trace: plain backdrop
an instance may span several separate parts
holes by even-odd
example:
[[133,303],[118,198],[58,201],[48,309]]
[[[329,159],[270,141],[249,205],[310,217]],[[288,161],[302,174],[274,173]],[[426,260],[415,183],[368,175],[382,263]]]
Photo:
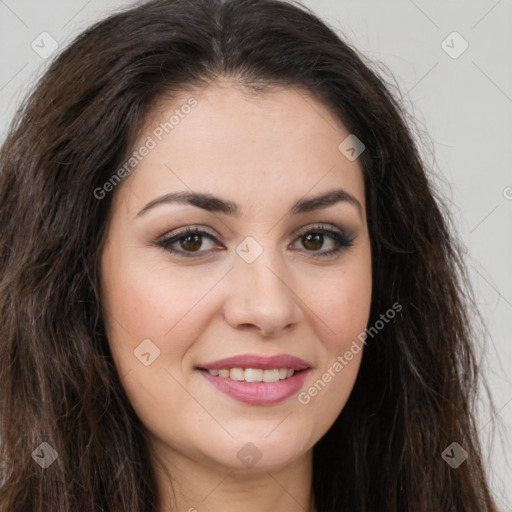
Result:
[[[384,2],[364,0],[303,0],[302,4],[313,10],[348,42],[369,59],[378,63],[387,81],[400,89],[405,107],[414,115],[427,148],[427,155],[433,171],[445,179],[440,184],[448,200],[462,240],[467,249],[468,266],[480,307],[488,325],[486,375],[496,403],[496,418],[483,407],[479,417],[479,430],[486,449],[493,493],[503,511],[512,511],[512,377],[512,346],[509,339],[512,326],[512,144],[512,2],[508,0],[455,1],[391,0]],[[107,14],[135,4],[125,0],[0,0],[0,142],[4,138],[15,109],[34,82],[46,69],[51,58],[86,27]],[[45,59],[32,48],[47,33],[59,44],[57,52]],[[493,418],[500,421],[492,446],[485,441],[490,438]]]

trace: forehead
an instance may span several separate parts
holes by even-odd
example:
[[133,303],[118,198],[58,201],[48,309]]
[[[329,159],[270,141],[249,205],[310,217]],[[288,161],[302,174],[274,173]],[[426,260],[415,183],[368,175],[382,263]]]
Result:
[[169,100],[161,99],[147,117],[134,148],[135,151],[149,142],[151,148],[137,165],[135,171],[128,177],[129,187],[142,200],[149,200],[158,193],[175,190],[190,190],[216,193],[242,201],[256,197],[284,198],[288,196],[301,197],[311,191],[316,192],[341,186],[354,195],[364,204],[364,183],[361,169],[357,160],[350,162],[338,148],[349,133],[338,118],[326,107],[304,91],[297,89],[276,89],[262,93],[247,92],[229,83],[216,83],[204,89],[184,91]]

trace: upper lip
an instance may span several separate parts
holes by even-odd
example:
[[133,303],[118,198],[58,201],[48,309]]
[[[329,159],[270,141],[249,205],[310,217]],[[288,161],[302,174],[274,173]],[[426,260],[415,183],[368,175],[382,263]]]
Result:
[[270,356],[265,356],[253,354],[242,354],[226,358],[198,366],[198,368],[209,370],[218,369],[243,368],[266,369],[284,368],[298,370],[308,369],[310,365],[307,361],[291,355],[285,354]]

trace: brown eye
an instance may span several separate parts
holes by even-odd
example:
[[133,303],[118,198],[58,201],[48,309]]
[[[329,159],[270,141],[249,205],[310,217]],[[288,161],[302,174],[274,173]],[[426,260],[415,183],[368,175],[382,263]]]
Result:
[[[176,233],[157,242],[156,245],[173,254],[186,257],[195,257],[199,256],[204,252],[208,252],[209,247],[205,250],[199,250],[203,247],[206,238],[213,246],[216,239],[210,234],[197,228],[194,229],[188,228],[178,233]],[[175,246],[179,243],[179,248]]]
[[316,251],[320,249],[323,245],[324,240],[322,234],[309,234],[302,238],[304,239],[303,244],[306,249]]
[[[350,237],[343,231],[337,231],[321,227],[317,227],[315,228],[311,228],[299,234],[297,239],[301,240],[301,245],[305,248],[307,252],[311,252],[313,257],[320,257],[333,255],[353,245],[353,243],[355,236]],[[325,243],[329,239],[334,247],[330,249],[321,251],[321,249]]]
[[188,251],[196,251],[201,247],[202,243],[202,239],[201,235],[190,235],[186,237],[181,239],[179,243],[182,248]]

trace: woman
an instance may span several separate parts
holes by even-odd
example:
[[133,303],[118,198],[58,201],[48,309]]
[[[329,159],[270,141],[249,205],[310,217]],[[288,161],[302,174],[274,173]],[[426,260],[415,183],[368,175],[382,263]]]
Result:
[[404,114],[384,84],[340,38],[307,10],[274,0],[157,0],[112,16],[86,31],[54,61],[17,117],[2,149],[0,181],[1,278],[0,315],[3,337],[0,347],[2,480],[0,510],[225,511],[235,510],[314,511],[496,511],[486,480],[472,409],[479,373],[474,354],[470,298],[461,253],[407,127]]

